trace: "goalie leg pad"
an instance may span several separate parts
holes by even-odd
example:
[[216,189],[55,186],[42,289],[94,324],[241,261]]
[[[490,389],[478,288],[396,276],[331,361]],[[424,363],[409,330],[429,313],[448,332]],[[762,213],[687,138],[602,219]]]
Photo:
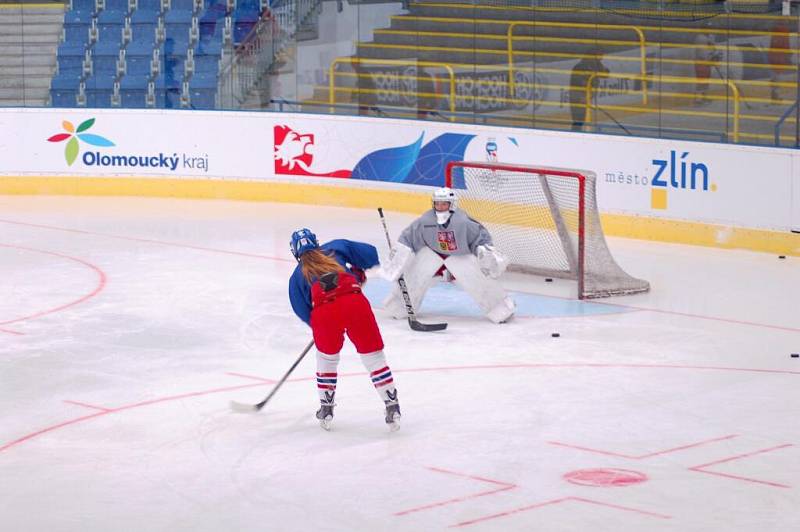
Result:
[[507,294],[502,285],[498,280],[486,277],[482,272],[475,256],[471,255],[456,255],[448,258],[446,262],[447,267],[455,277],[455,283],[473,298],[488,318],[495,323],[500,323],[506,321],[513,315],[515,308],[513,301]]
[[[407,267],[404,277],[414,310],[418,309],[428,289],[439,280],[434,275],[445,262],[440,256],[428,248],[424,248],[417,252]],[[384,302],[384,307],[395,319],[402,319],[408,317],[399,285],[395,283],[394,289]]]

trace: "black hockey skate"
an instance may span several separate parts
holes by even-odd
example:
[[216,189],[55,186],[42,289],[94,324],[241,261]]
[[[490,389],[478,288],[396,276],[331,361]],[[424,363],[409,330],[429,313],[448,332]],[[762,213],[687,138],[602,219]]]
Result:
[[326,431],[330,429],[333,417],[334,399],[335,392],[325,392],[326,399],[321,401],[319,410],[316,413],[316,417],[319,421],[322,428]]
[[385,411],[385,420],[391,432],[399,430],[401,414],[399,404],[396,399],[385,401],[386,408]]

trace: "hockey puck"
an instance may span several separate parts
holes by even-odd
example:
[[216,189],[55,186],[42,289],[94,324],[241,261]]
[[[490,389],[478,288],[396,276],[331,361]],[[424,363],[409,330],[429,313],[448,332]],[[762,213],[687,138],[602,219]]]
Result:
[[785,255],[781,255],[777,257],[780,259],[785,259],[786,257]]
[[560,334],[556,332],[552,333],[551,336],[555,338],[560,337]]
[[551,278],[545,278],[545,282],[551,282],[554,280]]
[[800,354],[798,353],[791,353],[790,357],[791,356],[793,358],[800,358]]

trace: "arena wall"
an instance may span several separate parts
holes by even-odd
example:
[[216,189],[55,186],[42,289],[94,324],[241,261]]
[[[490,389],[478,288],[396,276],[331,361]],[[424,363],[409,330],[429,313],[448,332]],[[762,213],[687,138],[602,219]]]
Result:
[[306,203],[368,208],[382,206],[388,210],[417,213],[428,207],[429,187],[443,184],[443,167],[451,160],[484,160],[493,155],[499,162],[590,169],[597,174],[598,203],[607,235],[798,255],[800,251],[800,210],[800,154],[790,149],[571,133],[425,121],[278,113],[73,109],[36,109],[0,109],[0,194],[109,195],[223,199]]

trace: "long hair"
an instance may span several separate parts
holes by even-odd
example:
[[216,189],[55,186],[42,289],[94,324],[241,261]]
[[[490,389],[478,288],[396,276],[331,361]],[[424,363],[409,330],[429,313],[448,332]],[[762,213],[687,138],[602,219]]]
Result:
[[345,271],[343,266],[334,258],[333,253],[327,254],[319,249],[312,249],[307,251],[300,256],[300,263],[302,272],[305,279],[310,283],[315,279],[320,277],[326,273],[333,272],[341,272]]

